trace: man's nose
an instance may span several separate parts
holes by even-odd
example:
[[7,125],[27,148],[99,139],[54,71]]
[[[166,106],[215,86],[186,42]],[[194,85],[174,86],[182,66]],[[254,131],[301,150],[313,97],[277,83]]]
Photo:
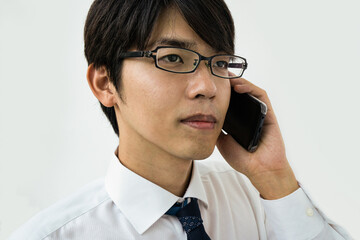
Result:
[[217,88],[215,82],[215,78],[217,77],[213,75],[212,76],[210,67],[208,61],[205,60],[200,62],[198,67],[194,73],[189,75],[190,79],[189,78],[188,93],[189,98],[197,98],[202,97],[211,99],[215,97],[216,96]]

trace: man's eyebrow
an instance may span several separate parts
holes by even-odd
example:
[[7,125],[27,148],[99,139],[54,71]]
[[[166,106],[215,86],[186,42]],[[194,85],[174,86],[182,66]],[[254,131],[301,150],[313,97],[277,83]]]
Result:
[[157,40],[150,46],[158,47],[157,46],[165,45],[168,46],[179,47],[183,48],[190,49],[194,48],[197,44],[195,42],[191,41],[184,40],[180,39],[166,38],[162,38]]

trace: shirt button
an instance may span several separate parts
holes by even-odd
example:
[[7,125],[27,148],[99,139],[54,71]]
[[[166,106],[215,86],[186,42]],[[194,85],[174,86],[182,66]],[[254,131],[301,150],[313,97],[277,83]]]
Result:
[[306,214],[310,217],[314,215],[314,212],[312,208],[308,208],[306,212]]

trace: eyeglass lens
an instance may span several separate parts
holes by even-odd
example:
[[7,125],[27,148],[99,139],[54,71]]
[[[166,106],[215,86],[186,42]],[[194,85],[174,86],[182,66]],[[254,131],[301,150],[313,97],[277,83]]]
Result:
[[[156,56],[156,62],[158,67],[166,70],[178,73],[185,73],[193,71],[197,66],[199,62],[199,56],[194,52],[185,49],[177,48],[158,48]],[[231,77],[240,76],[244,70],[245,61],[242,58],[231,55],[219,55],[212,58],[211,63],[211,69],[213,74],[220,77]]]

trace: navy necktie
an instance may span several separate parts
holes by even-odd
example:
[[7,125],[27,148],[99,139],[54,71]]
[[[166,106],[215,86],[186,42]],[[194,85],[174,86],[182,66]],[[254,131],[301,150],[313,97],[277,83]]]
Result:
[[166,214],[176,216],[179,220],[183,228],[187,235],[187,240],[211,240],[205,231],[204,227],[202,223],[201,214],[199,208],[198,203],[196,198],[191,198],[190,203],[185,202],[185,204],[175,203],[169,210]]

